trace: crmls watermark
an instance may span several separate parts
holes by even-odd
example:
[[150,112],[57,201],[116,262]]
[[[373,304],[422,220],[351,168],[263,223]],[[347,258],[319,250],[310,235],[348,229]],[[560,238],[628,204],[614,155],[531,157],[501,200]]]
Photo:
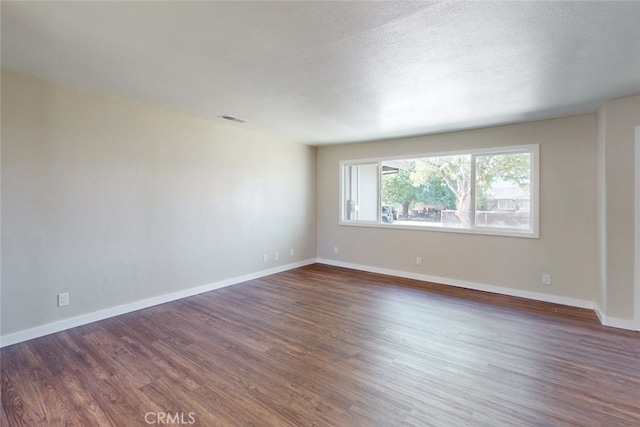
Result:
[[193,425],[196,421],[194,412],[185,413],[183,412],[177,412],[173,413],[169,412],[147,412],[144,417],[146,424],[152,424],[179,425]]

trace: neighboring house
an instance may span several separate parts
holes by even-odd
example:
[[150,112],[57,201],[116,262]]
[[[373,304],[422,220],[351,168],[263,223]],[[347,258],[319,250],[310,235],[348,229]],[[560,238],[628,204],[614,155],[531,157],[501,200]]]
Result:
[[530,212],[530,192],[518,186],[503,186],[501,187],[492,187],[486,193],[489,199],[489,211],[507,211]]

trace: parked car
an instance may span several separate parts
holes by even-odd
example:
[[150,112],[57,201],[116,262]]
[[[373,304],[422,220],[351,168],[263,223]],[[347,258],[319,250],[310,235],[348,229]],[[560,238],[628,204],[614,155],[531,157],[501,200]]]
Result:
[[397,219],[397,214],[395,211],[395,207],[391,206],[382,206],[381,212],[382,218],[382,222],[385,223],[393,223],[394,220]]

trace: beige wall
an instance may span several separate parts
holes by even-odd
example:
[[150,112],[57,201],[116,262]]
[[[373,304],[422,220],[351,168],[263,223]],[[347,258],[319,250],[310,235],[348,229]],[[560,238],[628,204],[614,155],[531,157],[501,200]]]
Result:
[[618,319],[635,319],[640,322],[640,313],[634,313],[635,295],[635,201],[635,127],[640,125],[640,95],[605,102],[599,113],[599,122],[601,129],[600,141],[604,158],[601,166],[605,180],[600,210],[605,212],[603,239],[606,249],[601,274],[604,280],[601,284],[603,304],[601,308],[606,316]]
[[[469,131],[360,144],[320,147],[318,151],[318,257],[328,260],[451,279],[588,301],[595,301],[598,287],[598,255],[596,193],[596,114]],[[401,230],[347,226],[339,226],[339,160],[409,155],[488,147],[509,146],[522,144],[540,144],[540,239],[463,234],[447,232]],[[541,273],[551,273],[553,286],[541,286]],[[416,255],[423,258],[422,266],[415,266]],[[339,254],[333,254],[333,246],[338,246]]]
[[[640,124],[640,96],[610,101],[596,114],[492,128],[368,143],[310,148],[224,124],[214,123],[121,100],[58,86],[3,70],[2,77],[1,215],[2,229],[1,336],[78,316],[314,258],[495,286],[508,289],[595,302],[604,315],[613,319],[633,320],[634,314],[634,127]],[[406,155],[522,144],[540,144],[541,209],[539,239],[339,226],[339,160]],[[70,291],[71,306],[56,308],[56,294]],[[552,287],[539,284],[542,272],[553,274]],[[415,256],[423,257],[423,266],[415,266]],[[269,262],[263,263],[262,253],[270,253]],[[275,251],[281,253],[278,261],[272,260]]]
[[[117,99],[58,86],[3,70],[2,79],[2,244],[1,335],[6,335],[59,320],[276,267],[315,258],[316,205],[315,186],[316,149],[268,137],[225,124],[218,124]],[[56,308],[56,294],[70,291],[71,304],[64,308]],[[263,262],[263,252],[271,255],[268,263]],[[278,261],[272,260],[275,251],[281,253]],[[295,256],[289,256],[290,248],[295,248]]]

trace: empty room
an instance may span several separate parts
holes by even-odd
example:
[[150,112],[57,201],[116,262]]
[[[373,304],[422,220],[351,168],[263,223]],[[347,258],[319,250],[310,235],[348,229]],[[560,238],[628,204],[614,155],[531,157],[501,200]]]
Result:
[[640,426],[640,2],[326,1],[62,2],[0,1],[1,105],[0,426],[131,426],[164,425],[232,426]]

